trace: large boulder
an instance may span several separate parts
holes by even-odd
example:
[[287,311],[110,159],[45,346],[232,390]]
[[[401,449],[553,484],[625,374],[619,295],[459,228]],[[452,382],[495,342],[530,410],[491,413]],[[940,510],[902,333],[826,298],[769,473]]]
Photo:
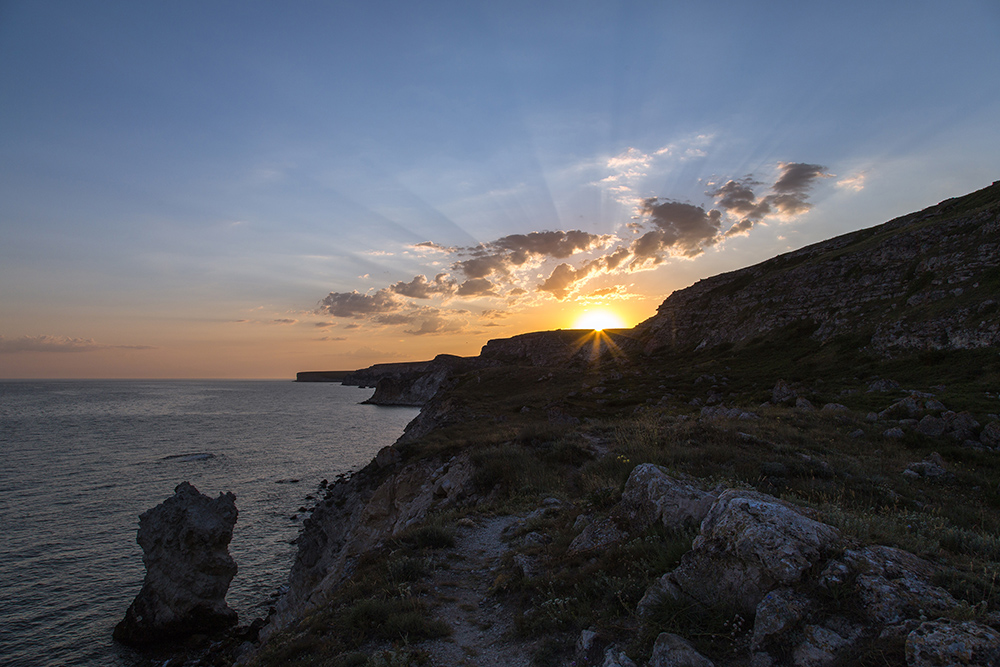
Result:
[[943,665],[958,665],[990,667],[1000,664],[1000,633],[971,621],[961,622],[940,620],[923,623],[907,636],[905,648],[908,667],[935,667]]
[[237,571],[237,565],[227,551],[238,515],[233,493],[220,494],[215,500],[201,494],[187,481],[176,486],[174,496],[140,515],[137,541],[143,550],[146,573],[142,588],[128,609],[124,618],[114,629],[114,638],[130,645],[149,645],[225,628],[236,623],[238,615],[224,602],[228,588]]
[[708,606],[725,605],[750,618],[766,594],[774,589],[795,584],[814,566],[825,561],[841,542],[839,532],[833,527],[806,517],[795,508],[773,497],[752,491],[736,489],[723,492],[702,523],[700,533],[678,567],[666,576],[671,581],[662,583],[665,593],[678,592]]
[[695,486],[672,477],[665,469],[650,463],[644,463],[634,468],[627,482],[620,502],[606,519],[589,524],[571,544],[568,550],[572,553],[599,548],[622,541],[644,531],[654,525],[661,525],[668,529],[697,528],[716,500],[716,496]]

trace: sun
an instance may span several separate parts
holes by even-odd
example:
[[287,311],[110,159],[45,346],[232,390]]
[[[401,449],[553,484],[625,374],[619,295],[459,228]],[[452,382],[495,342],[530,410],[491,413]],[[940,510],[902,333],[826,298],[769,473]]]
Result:
[[608,310],[600,309],[598,310],[588,310],[584,312],[575,320],[573,328],[578,329],[588,329],[597,330],[623,328],[627,326],[621,318],[615,313]]

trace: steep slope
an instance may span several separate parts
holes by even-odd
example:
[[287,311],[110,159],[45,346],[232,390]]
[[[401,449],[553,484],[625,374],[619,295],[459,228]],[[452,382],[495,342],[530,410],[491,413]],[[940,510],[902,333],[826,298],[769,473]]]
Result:
[[851,233],[784,254],[754,266],[705,279],[672,294],[661,304],[656,315],[635,328],[646,340],[645,349],[711,347],[724,343],[741,344],[793,325],[813,328],[813,336],[822,341],[849,335],[881,356],[903,351],[981,348],[1000,344],[1000,315],[995,298],[1000,292],[1000,180],[986,188],[866,230]]

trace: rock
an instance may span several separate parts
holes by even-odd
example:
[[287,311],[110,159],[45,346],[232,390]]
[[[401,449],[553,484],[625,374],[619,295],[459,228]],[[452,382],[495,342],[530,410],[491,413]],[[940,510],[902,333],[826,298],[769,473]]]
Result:
[[905,435],[904,431],[898,427],[893,427],[883,431],[882,435],[887,438],[894,439],[902,439]]
[[767,646],[773,637],[779,637],[794,628],[805,616],[811,605],[811,601],[804,596],[788,588],[782,588],[768,593],[757,606],[755,614],[751,646],[755,652]]
[[622,651],[613,645],[607,648],[604,655],[604,660],[601,664],[601,667],[636,667],[635,663]]
[[662,633],[657,636],[647,667],[714,667],[714,663],[694,649],[688,641],[677,635],[669,633]]
[[837,663],[840,652],[852,645],[852,640],[827,627],[816,625],[808,625],[804,630],[805,640],[796,647],[793,653],[793,664],[797,667],[828,667]]
[[960,441],[977,439],[977,435],[980,425],[969,412],[964,411],[960,413],[947,412],[942,415],[947,424],[947,432],[955,439]]
[[865,431],[861,428],[853,430],[850,434],[849,432],[849,437],[855,439],[863,437],[865,435]]
[[678,567],[669,575],[683,593],[708,606],[727,605],[749,618],[767,593],[773,589],[797,583],[808,570],[819,562],[840,543],[839,532],[833,527],[807,518],[791,506],[770,496],[746,490],[728,490],[722,494],[702,523],[700,533]]
[[708,513],[716,499],[715,495],[671,477],[664,469],[649,462],[635,467],[629,477],[618,507],[614,512],[615,516],[628,522],[633,529],[643,530],[657,522],[667,528],[697,527]]
[[926,415],[917,423],[916,430],[923,435],[931,437],[937,437],[943,435],[946,429],[947,425],[943,419],[929,415]]
[[923,623],[907,636],[905,647],[907,666],[912,667],[935,667],[945,665],[987,666],[994,667],[1000,663],[1000,633],[992,629],[970,621],[962,622],[941,620]]
[[673,478],[662,468],[653,464],[645,463],[635,467],[629,477],[620,502],[612,511],[607,519],[588,524],[569,546],[570,554],[622,541],[632,534],[642,532],[656,523],[670,529],[697,527],[708,513],[716,497],[696,487]]
[[798,397],[795,401],[795,408],[799,410],[806,411],[814,411],[815,409],[814,405],[808,400],[803,397]]
[[898,390],[900,387],[899,383],[888,379],[879,379],[870,384],[867,390],[868,393],[877,392],[888,392]]
[[898,400],[882,411],[878,413],[878,418],[884,419],[916,418],[921,414],[922,406],[918,399],[912,395],[905,398]]
[[841,404],[833,403],[827,403],[821,408],[821,412],[826,413],[841,413],[841,414],[849,412],[849,408]]
[[124,643],[137,646],[154,644],[226,628],[237,623],[237,614],[225,604],[225,596],[238,567],[227,551],[238,515],[233,493],[221,494],[214,500],[202,495],[189,483],[183,482],[175,488],[174,495],[152,509],[140,514],[137,541],[143,550],[146,573],[141,590],[114,631],[114,638]]
[[908,618],[915,618],[924,613],[942,613],[956,606],[958,602],[946,591],[929,583],[937,570],[934,565],[906,551],[886,546],[871,546],[858,550],[847,550],[842,558],[853,572],[857,573],[855,585],[865,613],[872,621],[885,625],[897,624]]
[[980,434],[980,442],[985,446],[994,449],[1000,448],[1000,422],[996,421],[988,422]]
[[777,404],[790,403],[796,398],[797,394],[784,380],[778,380],[772,391],[772,403]]
[[919,462],[915,462],[908,465],[903,474],[909,477],[941,478],[949,475],[948,471],[944,468],[945,463],[942,457],[936,451],[924,460]]

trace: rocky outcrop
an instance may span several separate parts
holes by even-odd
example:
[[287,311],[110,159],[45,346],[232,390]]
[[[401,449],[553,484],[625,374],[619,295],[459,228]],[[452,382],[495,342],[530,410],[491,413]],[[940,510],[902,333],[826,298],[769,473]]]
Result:
[[[896,548],[875,545],[851,548],[833,527],[804,515],[802,510],[763,493],[734,488],[719,493],[702,521],[698,535],[678,566],[650,586],[638,607],[645,616],[663,604],[684,610],[694,607],[722,610],[752,622],[748,657],[752,665],[834,666],[866,642],[905,641],[907,665],[996,664],[997,631],[974,622],[956,623],[946,618],[963,604],[933,583],[938,567],[910,553]],[[635,527],[652,525],[656,518],[673,517],[679,527],[699,513],[653,511],[658,506],[676,507],[677,491],[690,485],[672,478],[665,470],[646,464],[636,468],[626,487],[626,494],[641,497],[642,512],[635,514],[636,497],[624,498],[609,514],[619,517],[636,516]],[[661,633],[649,664],[710,664],[681,637]],[[638,534],[620,519],[618,541],[634,538]]]
[[215,500],[201,494],[189,483],[183,482],[175,488],[174,495],[152,509],[140,514],[137,541],[143,550],[146,573],[141,590],[114,631],[115,639],[131,645],[150,645],[184,637],[191,634],[223,629],[236,623],[238,615],[225,603],[225,596],[238,567],[227,551],[238,515],[233,493],[220,494]]
[[626,484],[621,500],[607,519],[591,523],[570,543],[569,552],[574,553],[603,547],[622,541],[632,534],[640,533],[656,523],[670,529],[697,528],[710,510],[718,496],[702,490],[696,486],[676,479],[659,466],[647,463],[635,467]]
[[751,267],[711,277],[672,294],[660,306],[655,316],[635,328],[636,335],[646,337],[647,352],[666,347],[686,349],[741,343],[785,331],[826,341],[844,335],[870,340],[870,348],[882,356],[898,351],[984,348],[1000,344],[1000,312],[994,299],[1000,262],[1000,181],[982,190],[872,228],[848,234],[791,252]]
[[402,406],[421,407],[427,403],[450,377],[473,369],[483,364],[476,358],[466,358],[450,355],[439,355],[430,362],[424,362],[411,369],[398,371],[385,374],[377,380],[375,394],[363,403],[388,406]]
[[351,572],[357,557],[384,546],[387,541],[423,521],[430,511],[450,507],[468,495],[472,482],[473,467],[469,455],[464,454],[444,460],[428,458],[404,465],[395,449],[388,447],[381,451],[373,462],[350,478],[331,485],[326,496],[305,522],[298,540],[298,551],[290,574],[287,593],[278,601],[277,611],[261,635],[263,639],[297,618],[305,611],[324,602]]

